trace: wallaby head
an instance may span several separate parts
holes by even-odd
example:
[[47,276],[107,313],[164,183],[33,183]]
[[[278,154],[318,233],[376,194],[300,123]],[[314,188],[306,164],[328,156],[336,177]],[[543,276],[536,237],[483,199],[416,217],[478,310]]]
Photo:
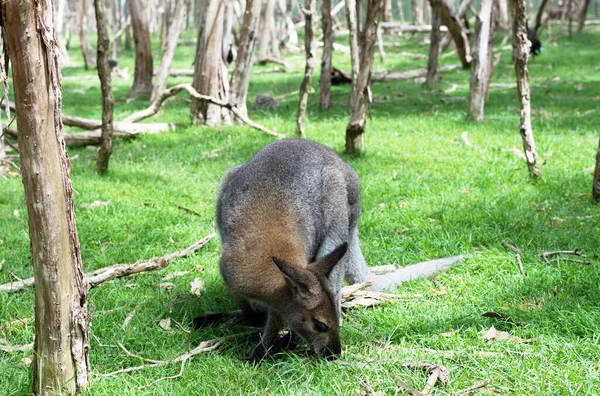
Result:
[[347,243],[343,243],[329,254],[311,264],[305,269],[274,256],[272,259],[282,273],[291,292],[292,300],[289,309],[279,313],[292,330],[309,343],[316,354],[323,357],[338,357],[341,353],[341,346],[339,332],[339,316],[334,295],[328,278],[331,272],[347,251]]

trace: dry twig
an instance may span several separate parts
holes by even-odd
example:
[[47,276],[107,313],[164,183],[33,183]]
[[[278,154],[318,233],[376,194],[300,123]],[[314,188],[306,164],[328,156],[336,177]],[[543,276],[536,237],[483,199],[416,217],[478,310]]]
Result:
[[[546,263],[550,265],[550,260],[553,256],[562,255],[575,255],[581,257],[587,257],[578,249],[574,249],[576,250],[568,251],[561,251],[547,252],[543,252],[540,256],[542,259],[546,261]],[[561,258],[558,259],[566,260],[567,259]],[[580,262],[582,261],[577,261]]]
[[463,391],[465,392],[462,393],[471,393],[478,389],[485,387],[490,384],[490,380],[488,379],[485,380]]
[[502,245],[506,248],[510,250],[514,253],[519,266],[520,273],[524,276],[526,276],[523,265],[521,257],[521,251],[516,247],[512,245],[505,241],[502,241]]

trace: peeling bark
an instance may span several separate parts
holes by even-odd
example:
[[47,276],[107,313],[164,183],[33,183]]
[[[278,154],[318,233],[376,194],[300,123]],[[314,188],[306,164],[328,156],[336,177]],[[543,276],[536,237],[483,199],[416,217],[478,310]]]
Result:
[[431,8],[431,14],[432,26],[430,42],[430,51],[427,69],[428,69],[425,84],[426,87],[431,89],[437,86],[439,78],[438,67],[438,61],[441,36],[440,34],[441,16],[442,0],[430,0]]
[[167,80],[170,73],[172,62],[174,57],[178,39],[183,29],[187,0],[173,0],[174,4],[174,12],[168,22],[169,26],[168,33],[165,42],[165,48],[156,78],[153,90],[151,96],[151,102],[155,100],[160,93],[167,87]]
[[584,1],[580,9],[578,16],[578,24],[577,33],[580,34],[582,33],[585,25],[585,22],[588,9],[590,4],[590,0],[584,0]]
[[153,63],[149,29],[147,17],[145,13],[145,9],[141,0],[127,0],[128,8],[130,14],[135,46],[135,59],[134,80],[130,94],[132,96],[136,96],[142,94],[147,93],[152,91]]
[[[207,95],[220,100],[227,101],[228,83],[226,79],[227,72],[221,52],[223,38],[224,8],[223,0],[206,0],[199,29],[195,63],[193,87],[200,94]],[[222,107],[192,98],[192,118],[194,123],[203,123],[207,125],[217,125],[230,121],[229,113]]]
[[335,40],[335,36],[332,24],[331,12],[332,0],[323,0],[321,9],[322,15],[322,21],[323,39],[324,43],[321,63],[320,86],[320,96],[321,108],[329,110],[332,106],[331,97],[331,82],[332,62],[333,44]]
[[476,31],[470,85],[470,103],[468,117],[472,120],[478,122],[484,122],[485,84],[490,60],[488,52],[490,50],[489,45],[492,11],[492,4],[493,0],[481,0],[481,8],[480,13],[477,17],[475,27]]
[[[351,93],[350,106],[350,119],[346,129],[346,140],[345,151],[349,154],[358,154],[365,150],[363,140],[368,106],[371,101],[371,94],[370,90],[371,74],[373,63],[378,25],[383,11],[383,0],[367,0],[367,6],[366,15],[362,37],[362,47],[360,53],[360,62],[356,78],[354,74],[355,65],[353,59],[353,88]],[[353,44],[351,39],[352,58],[356,53],[356,49],[352,50]]]
[[98,36],[97,53],[97,67],[101,85],[102,99],[102,126],[101,145],[99,154],[96,165],[96,171],[101,174],[107,171],[110,157],[112,153],[113,141],[113,119],[114,99],[111,84],[111,71],[108,63],[110,43],[108,35],[105,0],[94,0]]
[[439,45],[441,53],[444,48],[446,36],[450,34],[454,41],[457,53],[463,67],[464,68],[470,68],[472,59],[471,56],[469,43],[466,30],[460,21],[460,17],[454,16],[451,8],[446,1],[442,0],[441,5],[441,20],[444,25],[448,27],[449,33],[446,34]]
[[246,0],[246,7],[243,18],[235,66],[232,74],[229,92],[229,103],[236,107],[245,115],[247,115],[247,96],[253,61],[253,57],[256,40],[256,36],[262,0]]
[[33,392],[37,394],[53,394],[72,393],[83,389],[89,384],[90,374],[88,332],[89,320],[87,312],[87,286],[83,273],[73,205],[73,191],[70,179],[70,163],[63,138],[63,128],[61,120],[61,80],[55,36],[51,2],[43,1],[4,0],[2,4],[2,20],[7,35],[6,42],[11,60],[15,93],[21,170],[27,204],[31,254],[35,273],[35,334],[33,376]]
[[87,11],[88,5],[87,0],[81,0],[80,8],[79,30],[80,38],[80,42],[82,53],[84,60],[84,66],[86,70],[90,69],[94,67],[96,62],[93,49],[90,44],[87,35],[86,29]]
[[526,26],[526,21],[525,0],[510,0],[511,11],[513,22],[513,29],[512,33],[513,57],[515,60],[515,69],[517,81],[518,94],[520,105],[520,132],[523,142],[525,156],[530,175],[534,177],[541,177],[542,174],[537,163],[538,156],[533,135],[531,123],[530,94],[529,77],[527,68],[530,49],[530,43],[527,37]]
[[312,80],[312,76],[314,69],[316,50],[316,41],[314,38],[314,19],[316,16],[316,0],[307,0],[308,9],[301,9],[305,17],[305,45],[306,63],[304,76],[299,91],[300,98],[298,107],[296,136],[305,137],[304,120],[306,112],[308,97],[308,93]]

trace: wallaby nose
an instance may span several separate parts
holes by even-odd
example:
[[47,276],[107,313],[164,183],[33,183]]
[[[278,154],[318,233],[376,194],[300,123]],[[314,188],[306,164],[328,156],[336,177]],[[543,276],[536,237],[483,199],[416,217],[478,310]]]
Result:
[[323,357],[330,360],[339,358],[341,355],[341,345],[338,341],[338,343],[325,347],[322,352],[322,357]]

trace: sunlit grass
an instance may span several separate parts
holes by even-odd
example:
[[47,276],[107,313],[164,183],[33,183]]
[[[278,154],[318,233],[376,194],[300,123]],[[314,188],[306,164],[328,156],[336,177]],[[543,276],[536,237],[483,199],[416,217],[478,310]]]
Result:
[[[187,326],[190,319],[205,312],[234,309],[217,271],[219,243],[215,240],[190,257],[174,261],[166,270],[109,282],[90,292],[92,319],[91,360],[94,379],[89,395],[190,394],[355,394],[369,383],[375,391],[396,394],[398,378],[422,390],[427,375],[401,367],[407,360],[444,364],[451,372],[449,384],[436,387],[437,394],[453,394],[489,378],[491,387],[503,394],[595,394],[600,387],[600,282],[599,267],[600,208],[591,203],[591,184],[600,120],[600,52],[596,51],[600,30],[591,28],[584,35],[544,44],[544,53],[530,63],[534,132],[545,177],[536,183],[529,178],[524,162],[509,150],[521,147],[518,106],[515,88],[492,88],[486,108],[486,123],[479,125],[466,122],[469,72],[460,70],[443,74],[439,90],[427,91],[413,81],[375,83],[363,157],[344,157],[360,174],[363,186],[363,214],[360,225],[363,252],[371,265],[395,263],[403,265],[461,253],[471,254],[458,267],[438,277],[449,293],[438,297],[430,280],[413,281],[396,290],[406,298],[374,309],[359,309],[346,314],[342,331],[343,352],[342,363],[309,359],[302,351],[284,353],[256,368],[241,361],[257,340],[248,336],[227,342],[216,351],[189,360],[182,378],[161,382],[143,390],[138,389],[159,378],[177,374],[179,366],[171,365],[103,379],[96,375],[143,364],[116,348],[99,346],[121,343],[134,353],[153,359],[170,359],[186,351],[187,335],[175,326],[165,331],[157,323],[168,316]],[[78,229],[85,269],[90,270],[115,263],[128,263],[178,250],[214,231],[214,204],[219,180],[227,168],[245,161],[273,139],[247,127],[191,127],[187,97],[182,94],[152,120],[178,123],[175,132],[116,140],[108,174],[99,177],[93,170],[97,153],[82,147],[70,149]],[[0,179],[0,283],[32,276],[23,187],[19,178]],[[76,43],[71,50],[73,66],[63,70],[64,113],[99,119],[101,115],[99,84],[93,71],[84,71]],[[343,147],[349,86],[334,87],[334,109],[329,112],[319,109],[317,92],[309,97],[307,136],[340,151]],[[15,346],[33,341],[33,290],[0,296],[0,338]],[[428,54],[422,37],[385,38],[392,44],[383,63],[376,61],[375,72],[407,70],[426,66],[424,60],[403,56],[401,52]],[[258,94],[283,95],[298,90],[303,66],[303,54],[292,54],[293,72],[253,75],[250,101]],[[20,361],[32,353],[0,353],[0,394],[28,394],[31,370]],[[251,118],[292,137],[298,95],[289,95],[276,112],[250,111]],[[131,81],[115,79],[115,120],[147,106],[147,97],[126,104]],[[556,261],[550,267],[538,256],[542,251],[577,249],[585,253],[593,265]],[[515,82],[510,49],[502,48],[503,57],[493,76],[494,84]],[[492,325],[523,339],[537,339],[531,344],[484,340],[479,333]],[[192,347],[204,340],[245,331],[225,327],[192,332]],[[191,68],[195,46],[180,46],[174,68]],[[502,247],[503,239],[522,249],[526,277],[521,276],[513,254]],[[186,275],[172,279],[175,288],[169,292],[157,287],[165,273],[189,271]],[[189,294],[189,284],[196,276],[203,279],[207,288],[200,299]],[[348,57],[336,51],[333,65],[348,71]],[[131,52],[119,57],[119,66],[134,70]],[[87,210],[80,205],[96,201],[111,202],[106,206]],[[488,311],[509,316],[510,321],[481,316]],[[442,65],[457,63],[455,56],[443,56]],[[129,325],[122,327],[127,316],[135,311]],[[460,138],[466,131],[471,147]],[[190,81],[179,77],[170,84]]]

